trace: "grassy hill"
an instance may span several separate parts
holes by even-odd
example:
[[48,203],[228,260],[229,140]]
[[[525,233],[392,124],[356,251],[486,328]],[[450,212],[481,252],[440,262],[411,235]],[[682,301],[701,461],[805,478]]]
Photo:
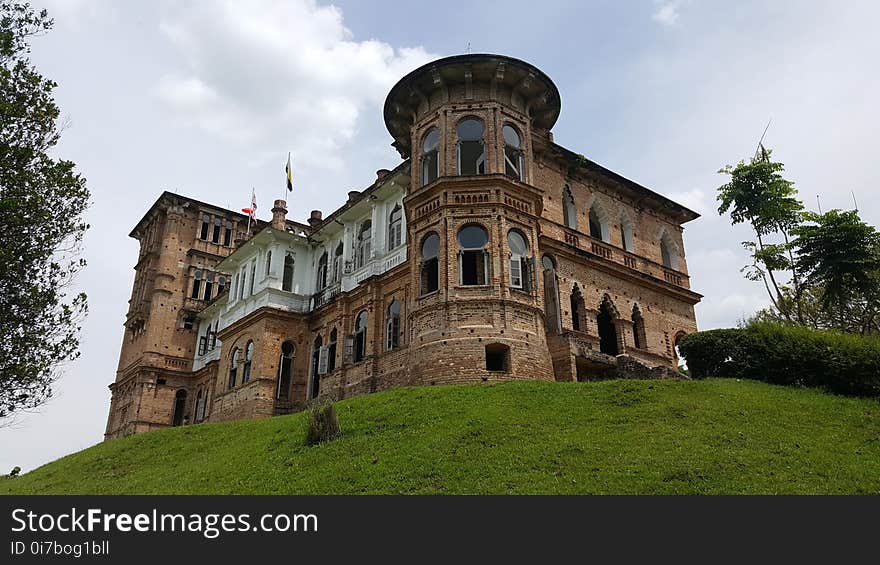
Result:
[[13,480],[0,480],[0,493],[186,493],[312,494],[327,493],[880,493],[880,402],[744,381],[710,379],[703,381],[615,381],[591,383],[516,382],[503,384],[408,388],[346,400],[337,405],[343,436],[334,442],[314,447],[304,446],[305,413],[262,420],[173,428],[104,443],[60,459]]

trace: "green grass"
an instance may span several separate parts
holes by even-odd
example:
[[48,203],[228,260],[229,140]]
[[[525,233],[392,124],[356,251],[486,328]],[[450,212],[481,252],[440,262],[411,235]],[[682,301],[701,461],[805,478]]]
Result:
[[442,493],[880,493],[880,402],[747,381],[710,379],[703,381],[614,381],[591,383],[512,382],[503,384],[405,388],[347,400],[337,405],[343,435],[337,441],[313,447],[304,446],[306,415],[168,429],[103,443],[60,459],[13,480],[0,480],[0,493],[199,494]]

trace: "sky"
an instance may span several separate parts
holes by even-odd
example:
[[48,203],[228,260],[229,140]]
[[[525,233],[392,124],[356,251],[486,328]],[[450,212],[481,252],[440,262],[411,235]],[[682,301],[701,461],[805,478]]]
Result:
[[561,92],[562,111],[554,132],[556,142],[703,214],[685,227],[685,248],[692,288],[705,296],[696,309],[700,329],[732,326],[768,303],[763,286],[744,279],[739,269],[748,262],[741,244],[750,232],[716,213],[715,190],[725,181],[718,168],[751,156],[769,120],[765,143],[783,163],[808,208],[852,208],[854,191],[863,220],[880,226],[875,132],[880,131],[880,75],[878,71],[880,2],[576,1],[434,2],[420,1],[189,1],[33,0],[33,6],[47,8],[56,21],[54,30],[32,41],[32,61],[44,75],[57,81],[56,99],[62,111],[63,134],[54,154],[75,162],[93,194],[84,254],[88,264],[76,284],[89,295],[90,312],[83,328],[80,359],[66,366],[50,403],[0,428],[0,473],[19,465],[24,471],[102,441],[109,405],[109,384],[114,380],[139,244],[127,234],[164,189],[234,209],[248,205],[254,187],[261,218],[268,219],[272,200],[284,194],[283,164],[292,152],[296,190],[289,200],[290,217],[304,221],[313,208],[328,213],[344,203],[348,191],[370,185],[377,169],[395,167],[400,161],[382,121],[382,105],[389,88],[408,71],[435,58],[468,52],[502,53],[528,61],[549,74]]

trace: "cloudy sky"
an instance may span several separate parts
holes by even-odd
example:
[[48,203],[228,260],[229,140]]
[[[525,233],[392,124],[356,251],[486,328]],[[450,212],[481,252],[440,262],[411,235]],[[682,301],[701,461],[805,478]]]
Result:
[[348,190],[369,186],[378,168],[391,168],[400,162],[382,122],[381,106],[388,89],[407,71],[433,58],[472,51],[507,54],[533,63],[554,79],[562,95],[562,113],[554,132],[558,143],[705,214],[686,228],[685,241],[693,288],[706,296],[696,310],[700,328],[731,326],[766,303],[761,285],[744,281],[738,269],[747,262],[740,244],[749,234],[715,213],[714,190],[723,180],[717,169],[752,154],[767,121],[773,119],[765,140],[784,164],[809,208],[820,194],[823,209],[852,206],[851,190],[856,192],[864,220],[880,225],[876,132],[880,131],[877,22],[880,4],[869,2],[774,2],[604,1],[406,2],[345,0],[331,4],[309,0],[178,2],[87,0],[33,0],[56,18],[55,30],[33,41],[33,61],[44,74],[60,83],[56,95],[67,125],[56,153],[77,163],[93,194],[86,248],[87,267],[78,282],[89,295],[91,311],[82,336],[82,358],[68,367],[52,402],[0,431],[0,473],[19,465],[25,470],[101,441],[109,405],[108,385],[114,378],[138,245],[126,235],[160,193],[166,189],[236,209],[248,204],[251,187],[255,187],[262,218],[283,189],[283,165],[288,151],[293,152],[296,188],[290,207],[293,216],[304,220],[311,209],[330,211],[342,203]]

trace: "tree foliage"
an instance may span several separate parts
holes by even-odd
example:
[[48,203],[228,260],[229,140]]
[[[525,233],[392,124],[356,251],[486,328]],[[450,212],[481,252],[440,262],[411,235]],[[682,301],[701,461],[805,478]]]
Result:
[[48,31],[53,23],[45,11],[35,12],[27,3],[2,1],[0,5],[0,418],[41,405],[51,394],[51,388],[63,363],[78,357],[79,324],[87,309],[86,296],[82,294],[68,295],[72,279],[85,263],[79,256],[83,236],[88,227],[83,218],[89,202],[85,179],[76,172],[74,163],[49,155],[61,136],[58,124],[59,110],[52,97],[56,83],[40,75],[28,59],[30,38]]

